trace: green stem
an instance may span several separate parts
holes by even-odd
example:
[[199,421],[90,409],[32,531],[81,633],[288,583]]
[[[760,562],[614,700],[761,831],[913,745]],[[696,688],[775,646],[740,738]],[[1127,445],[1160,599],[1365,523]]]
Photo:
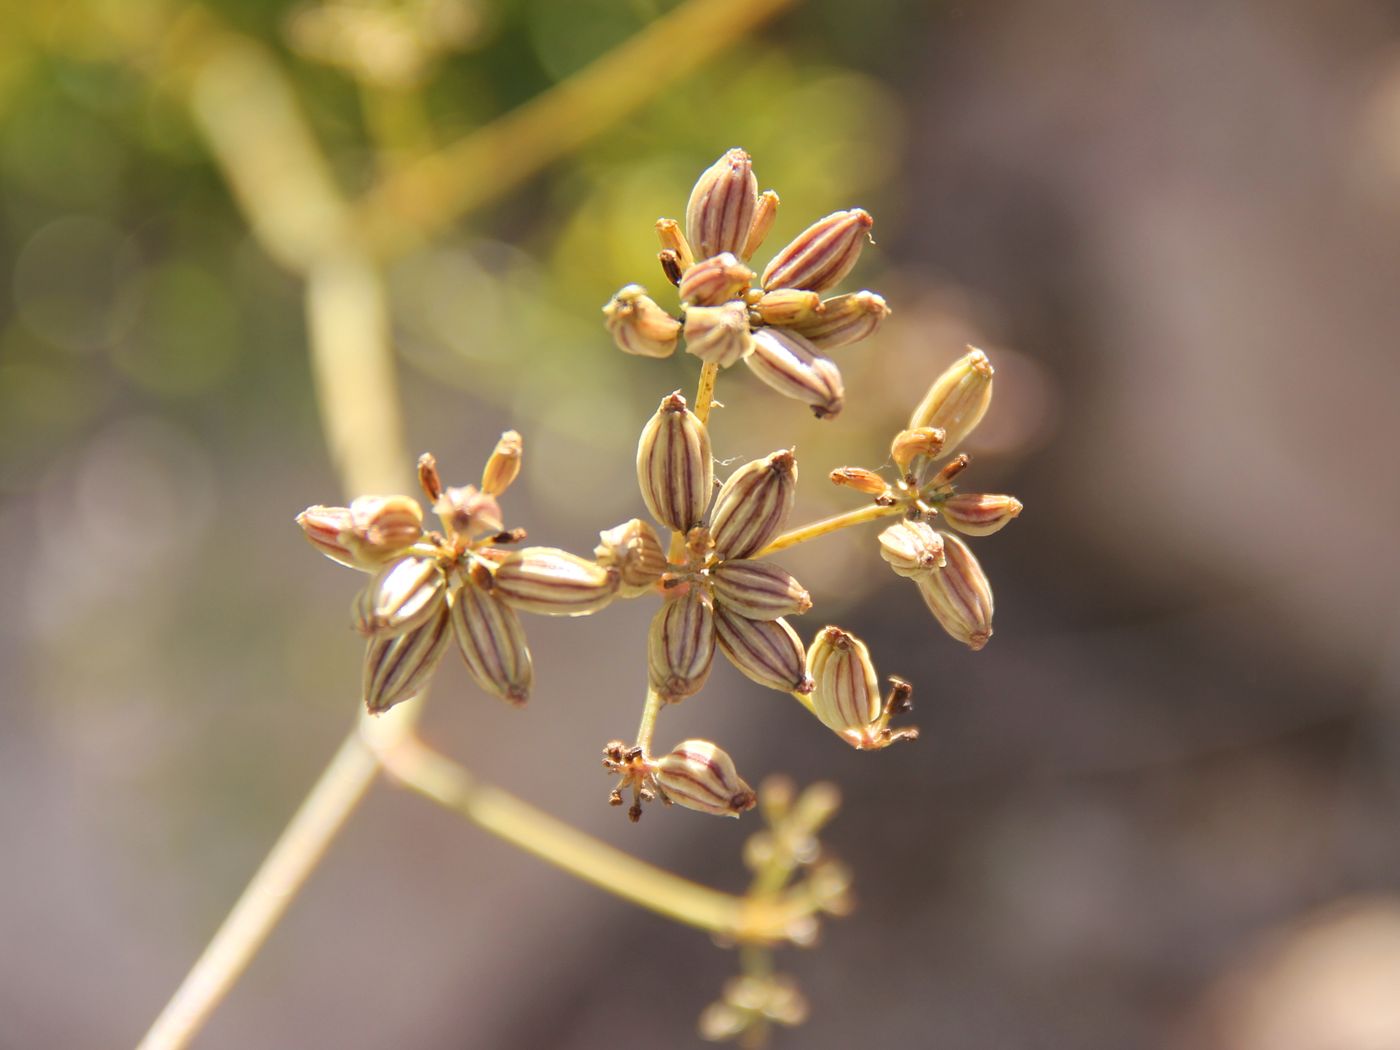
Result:
[[798,527],[780,535],[751,557],[755,559],[763,558],[780,551],[845,528],[904,513],[906,508],[901,504],[890,506],[870,504],[863,507]]

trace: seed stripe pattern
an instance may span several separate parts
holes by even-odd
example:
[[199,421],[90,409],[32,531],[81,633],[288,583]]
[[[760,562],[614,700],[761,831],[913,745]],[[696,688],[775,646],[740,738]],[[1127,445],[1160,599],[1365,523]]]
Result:
[[747,677],[763,686],[781,691],[810,692],[813,684],[806,671],[803,646],[795,631],[782,619],[767,621],[752,620],[731,611],[721,605],[716,608],[716,634],[719,645],[734,666]]
[[451,609],[451,621],[455,638],[470,674],[481,688],[514,704],[523,704],[528,700],[533,681],[533,668],[523,629],[514,610],[497,597],[468,581],[454,592]]
[[873,221],[868,212],[858,208],[829,215],[810,226],[774,257],[762,273],[761,284],[765,290],[782,287],[822,291],[835,286],[853,268],[859,258]]
[[782,395],[809,404],[818,418],[835,417],[844,405],[844,384],[839,370],[835,364],[820,354],[815,346],[802,336],[790,331],[766,327],[753,334],[751,352],[744,360],[753,373],[764,383]]
[[449,635],[447,607],[443,606],[435,617],[405,633],[389,637],[371,639],[366,649],[363,677],[364,700],[371,713],[379,713],[414,695],[423,687],[443,654]]

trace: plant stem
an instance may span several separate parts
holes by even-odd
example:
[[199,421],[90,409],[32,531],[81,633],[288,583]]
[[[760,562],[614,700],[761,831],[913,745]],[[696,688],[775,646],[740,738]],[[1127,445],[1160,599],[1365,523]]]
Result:
[[886,506],[870,504],[860,508],[801,526],[779,535],[765,547],[749,557],[758,559],[844,528],[862,524],[905,512],[904,505]]
[[700,375],[696,394],[694,411],[701,423],[707,426],[711,410],[713,406],[713,399],[719,368],[717,364],[708,362],[703,365]]
[[644,757],[650,757],[657,718],[664,702],[658,691],[649,687],[635,745],[642,748]]

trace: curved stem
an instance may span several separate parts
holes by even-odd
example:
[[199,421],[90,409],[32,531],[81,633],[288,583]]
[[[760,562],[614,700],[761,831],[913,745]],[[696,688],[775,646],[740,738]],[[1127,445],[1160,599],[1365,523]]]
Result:
[[702,424],[708,426],[708,421],[713,404],[713,397],[719,370],[718,364],[708,362],[703,365],[700,375],[695,400],[694,412]]
[[664,702],[659,693],[654,689],[649,688],[636,740],[636,746],[642,747],[644,756],[650,757],[652,749],[652,744],[659,712]]
[[749,557],[759,559],[841,529],[904,513],[906,508],[902,505],[886,506],[870,504],[860,508],[801,526],[779,535],[765,547]]

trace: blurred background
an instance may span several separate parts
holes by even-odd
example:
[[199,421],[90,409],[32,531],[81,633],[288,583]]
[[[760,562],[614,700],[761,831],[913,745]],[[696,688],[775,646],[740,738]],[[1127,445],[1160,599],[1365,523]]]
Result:
[[[997,400],[970,445],[969,489],[1017,494],[1027,511],[1001,535],[973,543],[997,591],[996,638],[976,655],[947,639],[856,530],[782,557],[818,600],[800,632],[838,621],[869,640],[880,670],[912,679],[921,741],[877,754],[853,753],[794,704],[718,664],[704,695],[662,715],[659,744],[699,734],[725,745],[750,781],[773,771],[839,783],[847,801],[824,840],[855,869],[859,911],[778,960],[812,999],[812,1021],[778,1046],[1375,1050],[1400,1046],[1400,868],[1400,409],[1400,8],[1370,0],[1249,0],[1224,6],[1124,0],[856,4],[815,0],[757,20],[694,72],[629,87],[631,106],[470,209],[409,195],[387,285],[410,450],[434,450],[448,480],[471,481],[502,428],[524,432],[527,464],[505,507],[536,541],[589,551],[598,530],[642,512],[631,460],[637,432],[663,393],[694,386],[693,361],[624,358],[602,328],[599,307],[629,280],[661,290],[652,220],[681,213],[696,173],[736,144],[783,201],[771,247],[836,207],[868,207],[877,241],[847,285],[881,290],[896,312],[875,340],[840,353],[849,407],[823,424],[738,371],[721,378],[715,454],[742,461],[794,442],[804,471],[796,520],[855,505],[822,477],[838,465],[877,466],[922,388],[972,341],[997,365]],[[661,0],[323,0],[312,5],[97,1],[0,7],[0,845],[0,1048],[98,1048],[136,1043],[343,736],[356,708],[360,650],[345,613],[356,581],[306,547],[291,519],[303,506],[343,498],[316,413],[298,254],[325,184],[351,200],[570,77],[676,6]],[[602,1048],[636,1031],[662,1046],[700,1046],[693,1019],[734,969],[733,953],[559,874],[405,792],[377,786],[196,1046]],[[741,891],[744,823],[658,810],[634,828],[607,806],[600,745],[633,730],[644,690],[644,602],[579,621],[530,620],[539,686],[523,713],[482,696],[449,660],[424,718],[427,739],[537,804],[625,848],[714,885]],[[298,112],[325,156],[324,171],[292,128]],[[572,124],[605,100],[582,94]]]

